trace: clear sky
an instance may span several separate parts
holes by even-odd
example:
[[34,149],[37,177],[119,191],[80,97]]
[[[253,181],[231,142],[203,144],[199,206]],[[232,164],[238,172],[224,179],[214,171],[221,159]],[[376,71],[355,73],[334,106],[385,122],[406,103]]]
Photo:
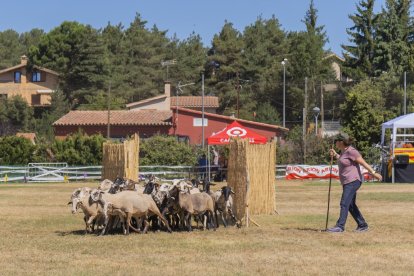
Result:
[[[274,15],[285,31],[297,31],[304,30],[304,25],[302,21],[309,6],[310,0],[211,0],[207,1],[193,0],[72,0],[68,1],[50,0],[8,0],[2,2],[0,8],[0,31],[12,29],[20,33],[28,31],[34,28],[41,28],[47,32],[56,27],[66,20],[89,24],[96,28],[102,28],[109,22],[113,24],[121,23],[127,28],[138,12],[147,22],[148,29],[155,24],[161,30],[168,30],[168,38],[176,34],[179,39],[186,39],[193,31],[201,36],[205,46],[210,46],[214,34],[218,34],[224,24],[225,20],[232,22],[235,28],[241,31],[247,26],[255,22],[258,16],[267,19]],[[341,45],[349,41],[345,30],[353,25],[347,15],[355,13],[358,0],[314,0],[315,6],[318,11],[318,17],[319,25],[325,25],[329,41],[327,48],[341,56]],[[386,0],[376,0],[376,11],[380,10]]]

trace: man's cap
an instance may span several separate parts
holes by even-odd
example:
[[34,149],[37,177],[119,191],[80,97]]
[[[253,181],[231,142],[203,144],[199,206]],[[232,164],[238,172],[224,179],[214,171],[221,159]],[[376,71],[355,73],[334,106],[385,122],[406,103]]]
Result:
[[349,140],[349,135],[343,132],[341,132],[334,137],[334,142],[338,141],[342,141]]

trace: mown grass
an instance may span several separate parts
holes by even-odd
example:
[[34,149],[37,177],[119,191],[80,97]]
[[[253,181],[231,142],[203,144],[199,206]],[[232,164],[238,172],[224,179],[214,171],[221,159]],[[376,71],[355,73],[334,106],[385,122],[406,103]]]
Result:
[[[345,233],[333,234],[322,232],[325,227],[328,189],[328,181],[276,181],[277,215],[263,215],[253,217],[262,227],[253,226],[241,229],[220,227],[216,232],[210,231],[178,232],[171,234],[160,232],[152,232],[146,235],[132,234],[128,236],[112,235],[101,237],[83,234],[84,225],[81,214],[72,215],[67,205],[71,192],[77,187],[98,185],[94,183],[44,184],[0,184],[0,275],[143,275],[148,274],[179,275],[304,275],[411,275],[414,270],[414,210],[413,206],[414,185],[366,183],[358,193],[358,204],[371,228],[368,233],[356,233],[351,231],[357,226],[350,216]],[[333,180],[331,196],[330,226],[335,224],[339,211],[341,188],[337,182]]]

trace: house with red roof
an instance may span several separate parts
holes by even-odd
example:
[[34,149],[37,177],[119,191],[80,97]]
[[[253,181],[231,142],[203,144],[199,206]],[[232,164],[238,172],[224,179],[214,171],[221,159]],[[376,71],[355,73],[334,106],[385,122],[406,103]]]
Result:
[[109,123],[110,135],[111,138],[124,138],[138,132],[141,138],[145,138],[150,137],[156,134],[173,135],[184,141],[198,145],[202,144],[203,138],[206,145],[209,137],[222,130],[234,121],[236,121],[244,127],[250,129],[260,135],[266,137],[268,141],[284,136],[288,129],[278,126],[234,118],[234,117],[205,112],[203,125],[203,112],[185,108],[171,108],[171,110],[124,110],[110,111],[108,121],[108,111],[89,111],[79,110],[71,111],[53,123],[56,138],[63,138],[80,130],[89,135],[98,134],[106,136]]
[[[217,97],[198,97],[194,96],[180,97],[171,97],[171,84],[166,82],[164,94],[159,96],[133,103],[127,104],[128,110],[104,111],[86,111],[82,110],[71,111],[52,124],[57,138],[63,138],[82,129],[87,135],[100,134],[107,137],[108,125],[111,138],[124,138],[138,132],[141,138],[145,138],[150,137],[156,134],[173,135],[183,141],[187,141],[191,144],[198,145],[203,144],[207,144],[208,138],[222,130],[235,121],[245,128],[265,137],[269,141],[285,136],[287,129],[280,126],[245,120],[235,118],[234,116],[227,116],[216,114],[216,110],[219,106]],[[204,112],[201,110],[204,102]]]
[[180,107],[201,111],[204,104],[204,111],[211,113],[216,113],[219,103],[218,97],[214,96],[205,96],[204,99],[200,96],[171,96],[171,82],[165,82],[164,89],[164,94],[140,101],[127,104],[126,106],[128,110],[141,110],[145,109],[162,110],[171,110],[174,106],[175,108]]

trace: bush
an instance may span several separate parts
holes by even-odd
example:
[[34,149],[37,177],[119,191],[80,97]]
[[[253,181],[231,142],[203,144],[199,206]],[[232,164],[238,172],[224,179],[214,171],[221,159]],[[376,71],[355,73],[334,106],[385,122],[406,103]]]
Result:
[[107,140],[101,135],[95,135],[89,136],[79,132],[68,137],[64,140],[55,140],[52,146],[52,151],[55,156],[55,161],[60,162],[65,162],[71,165],[102,165],[102,150],[103,142]]
[[301,126],[295,126],[289,133],[284,144],[278,144],[277,151],[277,164],[299,164],[316,165],[329,164],[330,160],[329,151],[332,143],[332,139],[318,137],[312,134],[308,134],[306,137],[306,157],[305,153]]
[[167,165],[171,166],[176,165],[184,165],[191,166],[197,164],[197,149],[183,142],[179,142],[176,137],[168,136],[157,135],[150,138],[140,141],[140,165]]
[[0,160],[0,164],[7,165],[25,165],[31,162],[35,162],[35,156],[36,146],[32,144],[32,142],[26,138],[13,136],[5,136],[0,138],[0,153],[1,151]]

